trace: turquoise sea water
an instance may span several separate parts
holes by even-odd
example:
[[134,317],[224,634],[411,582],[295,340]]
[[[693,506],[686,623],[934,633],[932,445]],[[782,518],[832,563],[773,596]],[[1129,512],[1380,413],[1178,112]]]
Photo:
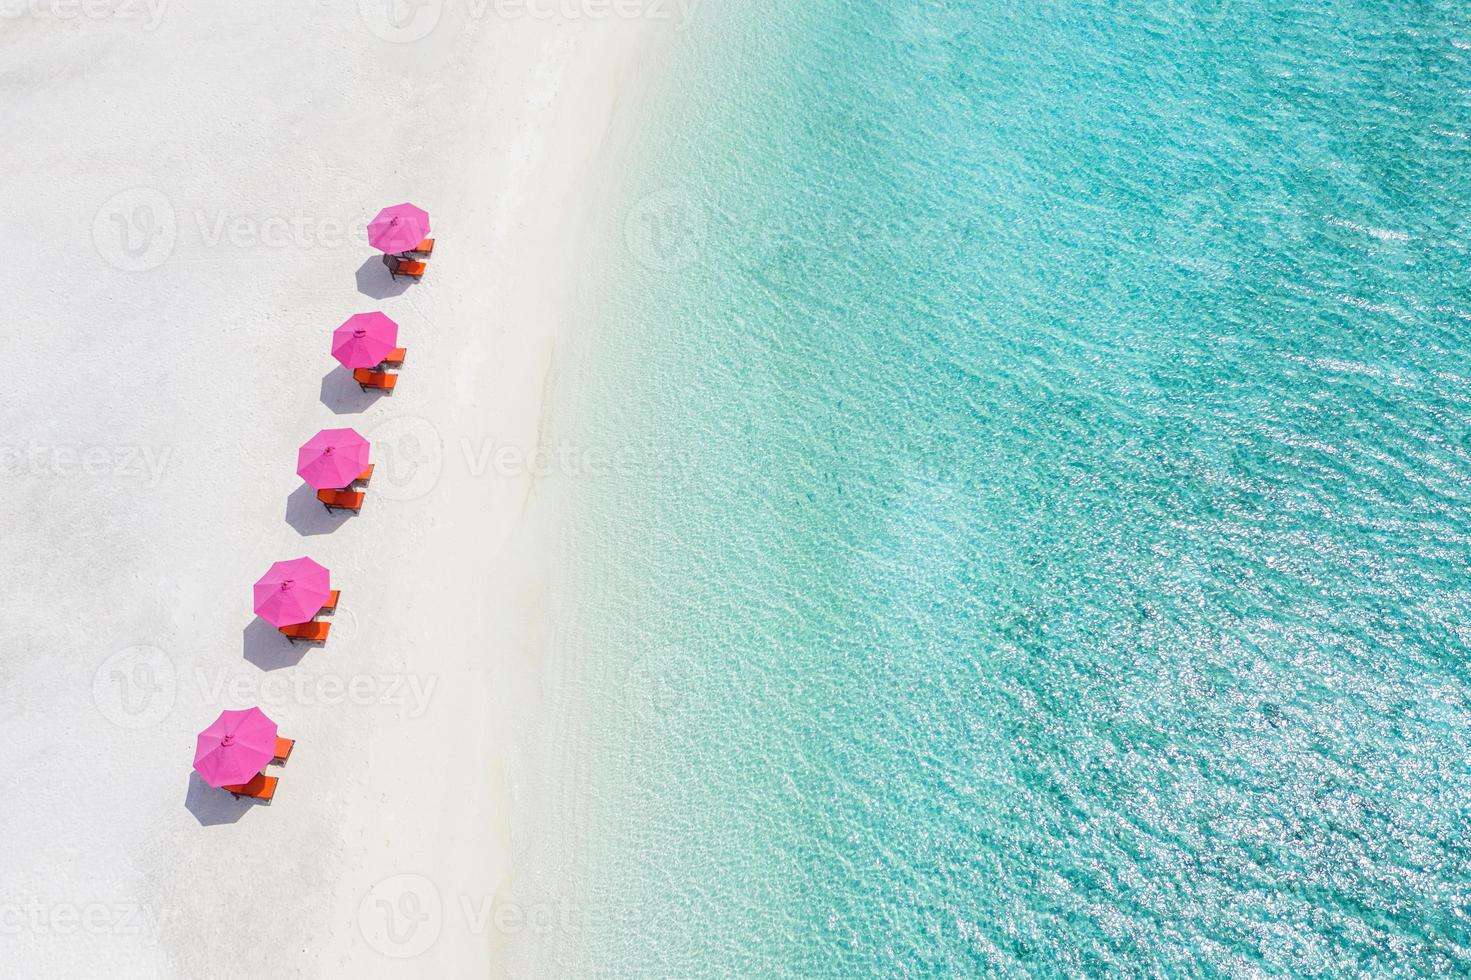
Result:
[[614,274],[621,283],[570,379],[578,397],[562,433],[623,461],[620,476],[578,482],[568,553],[573,690],[586,715],[568,877],[584,916],[553,953],[563,976],[787,976],[1446,974],[1471,972],[1471,664],[1471,6],[1448,2],[1112,2],[709,0],[684,35],[633,189]]

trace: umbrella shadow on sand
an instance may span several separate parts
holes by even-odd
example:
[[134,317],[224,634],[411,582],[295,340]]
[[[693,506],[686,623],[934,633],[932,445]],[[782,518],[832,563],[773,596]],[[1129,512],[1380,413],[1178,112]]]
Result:
[[243,657],[263,671],[271,671],[296,666],[310,648],[309,644],[294,643],[269,623],[257,616],[246,626],[242,634]]
[[339,368],[335,368],[322,377],[320,399],[323,404],[336,414],[360,414],[382,397],[382,393],[375,391],[364,391],[347,370]]
[[288,497],[285,521],[301,535],[312,536],[332,533],[342,524],[353,516],[349,511],[328,511],[317,498],[315,490],[303,483]]
[[365,296],[376,299],[382,299],[402,295],[412,283],[410,279],[396,280],[390,272],[383,255],[375,255],[365,261],[355,274],[358,291]]
[[184,804],[201,826],[212,826],[236,823],[251,809],[260,804],[247,799],[237,799],[225,790],[209,786],[197,772],[190,771],[189,784]]

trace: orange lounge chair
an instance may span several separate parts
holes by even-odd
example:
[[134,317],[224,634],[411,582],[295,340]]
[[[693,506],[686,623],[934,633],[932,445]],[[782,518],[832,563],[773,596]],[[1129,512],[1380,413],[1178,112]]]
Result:
[[435,241],[433,238],[425,238],[414,248],[407,250],[406,254],[421,254],[427,256],[433,253]]
[[321,608],[319,614],[334,612],[340,598],[340,590],[331,590],[328,600]]
[[389,270],[394,279],[403,276],[416,280],[421,279],[427,267],[424,262],[420,261],[400,259],[392,256],[385,256]]
[[353,370],[353,377],[363,391],[371,389],[392,393],[396,385],[397,375],[385,372],[376,372],[362,368]]
[[279,778],[258,774],[246,783],[235,785],[228,785],[221,787],[229,792],[237,799],[244,797],[260,800],[269,804],[273,798]]
[[406,356],[406,348],[396,348],[386,356],[381,366],[386,367],[393,367],[397,368],[402,367]]
[[287,762],[294,747],[294,740],[277,736],[275,743],[274,756],[272,760],[273,763],[283,765]]
[[347,490],[318,490],[317,498],[329,512],[335,509],[343,509],[355,512],[360,511],[365,496],[364,492]]
[[306,623],[280,627],[279,631],[293,643],[300,641],[325,643],[330,632],[331,623],[313,620]]
[[369,464],[368,467],[353,480],[353,484],[367,484],[371,479],[374,469],[374,464]]

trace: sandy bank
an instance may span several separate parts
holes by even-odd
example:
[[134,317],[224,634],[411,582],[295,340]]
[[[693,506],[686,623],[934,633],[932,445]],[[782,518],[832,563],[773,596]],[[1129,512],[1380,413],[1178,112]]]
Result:
[[[538,709],[536,654],[545,634],[540,556],[556,515],[539,502],[534,457],[581,252],[591,246],[594,205],[612,184],[610,149],[675,22],[646,7],[639,16],[520,16],[493,5],[131,3],[70,7],[57,1],[8,5],[0,22],[0,151],[8,224],[31,272],[10,278],[2,331],[9,372],[0,465],[6,561],[0,564],[0,767],[10,783],[0,818],[0,971],[9,976],[493,976],[526,911],[507,906],[513,760],[523,720]],[[194,735],[223,708],[260,704],[298,744],[270,809],[235,802],[190,773]],[[274,560],[304,554],[329,565],[344,598],[326,649],[292,648],[251,615],[249,585]],[[345,424],[370,437],[379,469],[360,517],[328,517],[293,474],[295,447],[320,427]],[[328,355],[329,331],[348,314],[378,308],[398,319],[410,357],[396,396],[364,397]],[[365,245],[360,227],[378,206],[407,198],[431,210],[439,245],[424,284],[395,288]]]

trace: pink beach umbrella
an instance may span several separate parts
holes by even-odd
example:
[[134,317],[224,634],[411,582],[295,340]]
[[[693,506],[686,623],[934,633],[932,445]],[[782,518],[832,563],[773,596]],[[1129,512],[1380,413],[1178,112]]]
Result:
[[194,767],[211,787],[243,784],[253,778],[274,758],[278,726],[257,707],[244,710],[224,710],[208,728],[198,734]]
[[352,428],[323,429],[299,449],[297,472],[313,489],[344,489],[365,470],[369,463],[370,443]]
[[273,626],[282,627],[309,622],[331,597],[330,570],[307,557],[297,559],[277,562],[254,584],[254,611]]
[[354,314],[334,331],[332,342],[332,355],[348,369],[373,367],[382,362],[397,346],[398,324],[381,312]]
[[380,251],[390,254],[405,252],[415,247],[429,234],[430,228],[428,212],[408,202],[383,208],[367,227],[369,243]]

